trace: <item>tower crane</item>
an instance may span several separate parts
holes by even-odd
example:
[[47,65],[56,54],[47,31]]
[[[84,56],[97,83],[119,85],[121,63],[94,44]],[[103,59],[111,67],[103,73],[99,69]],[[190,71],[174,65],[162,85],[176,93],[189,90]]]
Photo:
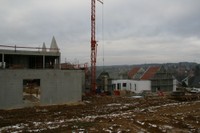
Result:
[[[96,26],[95,22],[96,18],[96,0],[92,0],[91,1],[91,91],[94,93],[96,89],[96,65],[97,49],[97,42],[95,37],[96,31]],[[103,4],[103,1],[101,0],[97,0],[99,2],[102,4]]]

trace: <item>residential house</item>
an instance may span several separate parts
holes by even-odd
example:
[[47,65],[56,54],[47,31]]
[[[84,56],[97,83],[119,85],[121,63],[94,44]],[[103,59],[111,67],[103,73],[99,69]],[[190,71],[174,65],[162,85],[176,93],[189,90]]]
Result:
[[152,92],[156,92],[159,89],[163,91],[171,91],[175,90],[176,86],[176,82],[173,77],[172,74],[167,72],[163,66],[151,66],[146,69],[146,70],[142,68],[133,68],[129,74],[134,79],[136,79],[142,81],[151,81],[151,90]]

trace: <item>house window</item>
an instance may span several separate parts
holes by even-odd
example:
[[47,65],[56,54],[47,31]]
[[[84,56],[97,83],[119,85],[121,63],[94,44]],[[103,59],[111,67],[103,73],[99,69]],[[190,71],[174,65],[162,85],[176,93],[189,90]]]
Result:
[[115,90],[116,90],[116,84],[112,84],[112,89]]
[[134,84],[135,86],[135,90],[136,92],[137,88],[136,84]]
[[123,83],[123,87],[126,87],[128,85],[125,83]]
[[121,83],[117,83],[117,89],[120,90],[121,90]]
[[23,82],[23,100],[26,101],[33,102],[33,103],[41,101],[40,100],[41,93],[40,88],[40,79],[24,79]]

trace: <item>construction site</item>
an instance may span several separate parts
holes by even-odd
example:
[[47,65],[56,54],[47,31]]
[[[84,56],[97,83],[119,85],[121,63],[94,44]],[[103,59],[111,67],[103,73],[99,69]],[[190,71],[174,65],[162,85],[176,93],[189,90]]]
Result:
[[157,132],[164,133],[200,133],[200,108],[199,110],[200,103],[198,100],[180,101],[173,100],[165,97],[160,98],[136,99],[128,97],[98,96],[93,97],[85,97],[82,102],[74,104],[63,105],[45,106],[41,107],[37,106],[30,108],[19,109],[9,110],[0,110],[0,132],[4,133],[17,132],[36,132],[47,133],[51,132],[66,133],[70,132],[77,133],[93,133],[97,132],[108,133],[114,133],[118,132],[129,133],[144,133],[149,132],[153,133]]
[[51,48],[47,49],[44,43],[42,49],[28,47],[8,46],[1,46],[5,49],[0,49],[1,57],[1,62],[3,62],[1,66],[0,75],[1,88],[0,91],[0,109],[19,108],[41,105],[47,105],[60,104],[68,102],[75,102],[81,100],[82,90],[84,78],[84,73],[81,69],[72,71],[68,70],[61,70],[60,61],[60,53],[55,39],[53,36],[51,44]]
[[[96,28],[96,2],[104,4],[103,0],[91,0],[91,26],[90,55],[90,67],[87,63],[79,64],[75,64],[67,62],[61,63],[61,53],[54,35],[51,41],[50,47],[47,48],[45,43],[40,47],[27,47],[15,45],[0,45],[0,132],[5,133],[19,133],[32,132],[47,133],[51,132],[66,133],[94,133],[98,132],[103,133],[200,133],[200,89],[198,85],[193,85],[189,84],[189,80],[195,75],[193,68],[185,77],[178,80],[171,70],[162,65],[144,66],[136,66],[121,73],[117,69],[117,74],[108,72],[103,65],[103,70],[97,71],[97,51]],[[199,84],[199,80],[193,80]],[[184,68],[184,74],[186,73]]]

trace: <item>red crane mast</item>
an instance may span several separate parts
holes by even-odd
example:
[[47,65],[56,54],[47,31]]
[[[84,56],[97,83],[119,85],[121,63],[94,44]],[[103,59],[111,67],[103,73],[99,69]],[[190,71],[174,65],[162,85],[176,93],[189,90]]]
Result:
[[[96,65],[97,49],[97,44],[95,36],[96,32],[96,23],[95,25],[96,19],[96,0],[95,0],[91,0],[91,90],[94,94],[95,93],[96,87]],[[98,1],[102,4],[104,3],[100,0],[97,0]]]

